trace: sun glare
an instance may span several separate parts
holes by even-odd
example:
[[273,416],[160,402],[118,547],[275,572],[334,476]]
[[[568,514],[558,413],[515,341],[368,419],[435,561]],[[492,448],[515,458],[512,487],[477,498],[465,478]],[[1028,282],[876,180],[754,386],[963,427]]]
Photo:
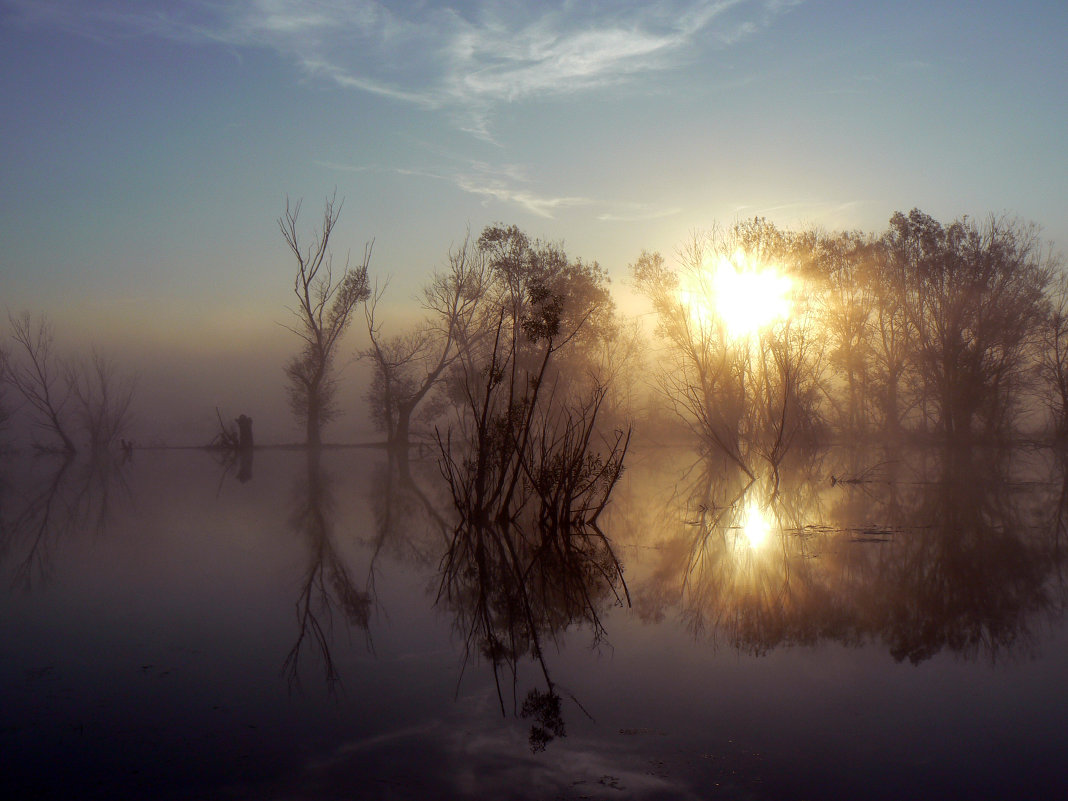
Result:
[[709,327],[716,321],[722,323],[731,339],[743,339],[790,315],[792,281],[770,265],[753,265],[740,250],[730,259],[723,257],[715,267],[707,266],[708,271],[700,280],[700,288],[687,289],[681,293],[682,300],[689,308],[691,316],[703,327]]
[[771,522],[766,511],[762,509],[755,501],[750,501],[746,508],[742,529],[751,548],[759,548],[767,541],[771,533],[772,527]]

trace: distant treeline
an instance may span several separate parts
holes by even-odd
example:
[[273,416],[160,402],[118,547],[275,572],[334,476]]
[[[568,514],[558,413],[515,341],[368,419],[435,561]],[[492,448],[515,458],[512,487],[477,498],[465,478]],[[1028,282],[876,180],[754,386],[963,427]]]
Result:
[[[616,309],[607,272],[596,263],[567,256],[561,245],[535,240],[514,226],[495,224],[456,245],[422,287],[420,323],[401,329],[390,326],[381,302],[389,281],[372,281],[370,244],[360,264],[334,272],[329,243],[342,206],[331,197],[310,241],[298,229],[300,204],[288,205],[278,224],[296,263],[290,329],[301,339],[300,351],[283,367],[289,398],[310,447],[320,445],[323,429],[337,414],[338,361],[349,325],[362,309],[367,346],[358,353],[373,370],[365,409],[392,449],[406,453],[413,436],[511,451],[519,470],[535,437],[548,449],[574,425],[596,440],[599,432],[636,426],[668,436],[674,426],[748,470],[756,459],[777,463],[795,443],[838,437],[902,436],[1012,438],[1023,431],[1059,436],[1068,434],[1068,286],[1059,257],[1041,242],[1035,226],[1009,218],[961,219],[945,225],[918,210],[893,215],[885,232],[785,231],[760,217],[695,235],[670,258],[644,251],[630,267],[630,278],[652,305],[654,327],[646,314],[629,320]],[[98,353],[79,364],[58,357],[48,320],[10,314],[11,335],[0,351],[0,426],[7,425],[14,404],[27,409],[40,448],[73,451],[81,441],[96,449],[118,444],[128,422],[134,384]],[[791,312],[741,337],[715,312],[713,274],[725,262],[744,270],[773,269],[792,282]]]

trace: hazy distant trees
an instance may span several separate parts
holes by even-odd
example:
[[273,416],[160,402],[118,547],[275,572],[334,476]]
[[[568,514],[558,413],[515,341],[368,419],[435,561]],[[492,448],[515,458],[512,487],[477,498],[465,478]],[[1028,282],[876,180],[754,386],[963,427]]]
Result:
[[131,422],[132,406],[136,385],[135,377],[122,374],[113,361],[94,349],[86,359],[67,364],[67,377],[74,403],[76,417],[88,438],[90,450],[97,453],[110,449],[119,442]]
[[67,407],[72,395],[69,375],[55,349],[54,331],[50,322],[43,316],[33,319],[28,311],[18,315],[8,314],[12,338],[15,343],[15,350],[8,367],[7,378],[32,411],[34,429],[45,433],[50,442],[35,441],[35,445],[42,450],[56,450],[71,454],[75,453],[77,449],[70,430]]
[[7,425],[10,418],[10,411],[7,404],[8,365],[9,359],[7,350],[4,344],[0,343],[0,432],[3,432]]
[[1042,397],[1046,404],[1055,436],[1062,437],[1068,435],[1068,274],[1059,271],[1051,288],[1049,314],[1042,328],[1038,346],[1039,375],[1042,389]]
[[[659,254],[645,252],[631,268],[638,288],[652,303],[662,344],[658,382],[665,401],[700,439],[750,472],[754,454],[776,463],[794,439],[827,431],[848,435],[916,433],[949,437],[1012,435],[1037,383],[1061,427],[1068,407],[1068,306],[1064,290],[1049,291],[1060,261],[1040,245],[1035,226],[1000,217],[978,222],[965,217],[945,226],[917,209],[892,215],[887,231],[878,236],[857,232],[781,231],[760,218],[694,238],[682,248],[671,266]],[[725,266],[741,275],[769,265],[795,282],[789,314],[739,335],[728,318],[736,311],[715,302]],[[759,315],[761,305],[775,302],[769,292],[739,303],[749,316]]]
[[412,417],[418,407],[437,385],[462,351],[469,348],[480,334],[479,317],[487,287],[487,271],[482,253],[470,245],[468,236],[460,245],[450,250],[446,269],[435,272],[423,289],[420,304],[425,315],[423,320],[403,333],[389,337],[383,334],[377,308],[386,288],[377,289],[364,303],[367,330],[371,345],[360,354],[371,361],[373,370],[372,382],[366,396],[371,408],[372,418],[378,428],[385,433],[390,447],[406,454],[409,443]]
[[819,304],[819,317],[827,345],[827,365],[840,384],[844,384],[844,395],[832,389],[827,396],[835,412],[834,424],[849,432],[862,433],[867,429],[873,410],[878,357],[875,336],[879,311],[879,282],[872,272],[874,237],[854,231],[825,234],[821,232],[808,235],[813,268],[822,280],[817,283],[821,300]]
[[313,234],[306,246],[297,231],[301,202],[291,205],[287,197],[285,213],[278,220],[279,229],[297,264],[293,287],[296,305],[290,308],[296,323],[285,326],[303,340],[301,350],[284,367],[291,410],[304,425],[307,446],[318,447],[321,443],[321,427],[337,416],[336,393],[337,386],[336,359],[338,345],[350,322],[355,306],[369,296],[367,271],[371,250],[370,245],[366,246],[362,263],[353,268],[347,259],[341,275],[335,278],[332,268],[332,255],[329,247],[331,235],[341,211],[341,204],[333,196],[325,201],[320,230]]
[[1032,348],[1046,318],[1047,292],[1055,264],[1041,249],[1034,226],[995,217],[982,224],[963,218],[946,227],[915,208],[909,214],[895,213],[882,240],[883,272],[890,280],[913,334],[912,361],[920,382],[924,423],[935,422],[946,436],[969,435],[979,424],[987,434],[1009,431],[1032,366]]
[[114,362],[95,349],[83,358],[63,356],[57,351],[53,326],[46,316],[33,317],[29,312],[8,315],[15,348],[6,356],[6,368],[0,371],[0,378],[10,384],[25,403],[34,434],[34,445],[39,450],[75,454],[78,439],[82,437],[92,453],[99,454],[114,446],[126,431],[131,421],[136,379],[132,376],[122,373]]

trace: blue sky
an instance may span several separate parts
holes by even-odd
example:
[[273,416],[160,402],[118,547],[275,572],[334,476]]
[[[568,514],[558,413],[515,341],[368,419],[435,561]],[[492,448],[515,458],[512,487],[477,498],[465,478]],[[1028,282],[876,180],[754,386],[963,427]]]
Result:
[[1062,2],[544,2],[387,3],[296,0],[179,1],[0,0],[0,286],[6,306],[44,310],[86,336],[137,338],[162,348],[167,342],[277,343],[292,272],[276,224],[287,197],[302,198],[309,228],[334,187],[346,201],[335,244],[340,255],[375,237],[374,273],[393,275],[392,293],[404,302],[462,234],[499,220],[565,244],[571,254],[598,261],[621,283],[643,247],[669,253],[693,230],[760,214],[783,225],[882,230],[892,211],[919,207],[940,219],[1007,212],[1038,223],[1061,250],[1068,250],[1068,59],[1065,54],[1068,5]]

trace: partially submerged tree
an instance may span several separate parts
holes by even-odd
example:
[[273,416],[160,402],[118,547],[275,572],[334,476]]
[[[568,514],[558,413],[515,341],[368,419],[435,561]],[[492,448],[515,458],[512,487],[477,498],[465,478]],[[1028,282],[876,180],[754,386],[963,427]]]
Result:
[[695,236],[680,249],[675,265],[669,266],[660,254],[644,252],[631,269],[639,290],[651,300],[664,344],[657,376],[661,392],[672,409],[706,447],[719,451],[752,477],[757,454],[776,464],[799,435],[815,433],[819,423],[818,393],[824,362],[821,349],[816,347],[815,314],[802,292],[790,299],[785,291],[790,280],[806,280],[811,269],[808,239],[783,232],[761,218]]
[[1050,297],[1051,305],[1048,316],[1042,328],[1038,348],[1038,361],[1043,397],[1047,407],[1054,435],[1060,438],[1068,436],[1068,273],[1058,272]]
[[426,315],[421,322],[404,333],[390,337],[384,337],[377,311],[386,288],[376,289],[364,303],[365,318],[371,345],[360,354],[373,364],[373,379],[367,394],[374,423],[386,434],[388,446],[400,453],[407,453],[413,414],[465,348],[470,348],[479,334],[477,323],[486,290],[487,271],[481,253],[470,246],[466,236],[461,245],[449,251],[447,269],[435,273],[422,292],[421,305]]
[[6,403],[6,392],[8,381],[8,365],[9,359],[7,351],[3,344],[0,344],[0,433],[5,429],[10,418],[10,412]]
[[95,453],[100,453],[114,446],[126,432],[132,417],[132,405],[136,384],[136,378],[120,374],[114,362],[94,349],[87,360],[68,364],[66,379],[70,387],[74,402],[76,416],[88,438],[90,450]]
[[487,302],[492,328],[471,347],[461,349],[448,387],[456,403],[454,425],[439,435],[440,466],[451,493],[458,520],[449,539],[438,600],[454,610],[470,656],[476,649],[493,669],[502,714],[506,708],[501,674],[510,675],[515,705],[520,664],[529,657],[544,679],[544,690],[535,687],[525,696],[520,715],[531,719],[530,744],[533,751],[543,750],[549,741],[565,734],[560,689],[552,679],[545,647],[571,624],[589,624],[596,638],[602,634],[601,611],[608,603],[630,603],[622,567],[598,522],[621,475],[630,435],[628,430],[605,434],[598,418],[606,394],[600,375],[584,372],[595,360],[586,357],[603,331],[586,330],[613,319],[597,265],[568,260],[559,248],[538,245],[515,228],[494,226],[483,232],[478,244],[488,259],[492,288]]
[[337,382],[336,356],[340,341],[350,323],[355,306],[369,297],[367,270],[371,253],[371,244],[366,245],[362,263],[353,268],[347,259],[343,271],[336,278],[333,272],[330,238],[343,205],[333,197],[326,199],[320,230],[313,234],[306,245],[297,231],[301,202],[291,205],[287,197],[285,214],[277,220],[280,230],[297,263],[293,287],[296,305],[289,308],[297,322],[287,327],[302,340],[302,350],[285,365],[290,405],[293,412],[304,425],[307,446],[318,447],[321,443],[321,427],[337,416],[336,396]]
[[72,434],[68,406],[73,391],[65,372],[65,368],[55,350],[54,330],[47,318],[43,316],[33,319],[28,311],[18,315],[8,314],[16,351],[8,366],[8,380],[29,406],[33,415],[33,424],[38,431],[44,432],[52,442],[34,442],[39,449],[59,451],[72,455],[77,450]]
[[479,248],[486,253],[493,280],[491,331],[474,346],[461,349],[450,389],[455,399],[456,424],[440,437],[442,466],[461,517],[467,524],[507,523],[534,509],[538,522],[567,537],[573,529],[594,525],[621,473],[630,431],[604,432],[599,415],[606,392],[601,376],[567,367],[566,362],[585,363],[580,352],[612,323],[610,301],[599,266],[568,260],[560,248],[532,242],[515,227],[490,226],[479,239]]

